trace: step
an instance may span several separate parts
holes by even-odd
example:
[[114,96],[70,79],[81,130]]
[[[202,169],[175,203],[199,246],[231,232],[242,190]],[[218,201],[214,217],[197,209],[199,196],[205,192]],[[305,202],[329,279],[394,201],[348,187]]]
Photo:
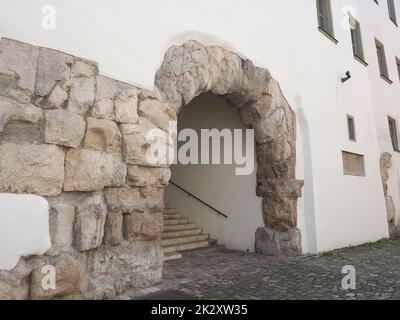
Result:
[[183,244],[195,242],[199,242],[204,241],[209,239],[209,235],[205,234],[198,234],[200,235],[195,235],[179,237],[175,238],[163,239],[162,242],[162,246],[180,245]]
[[162,235],[162,239],[174,238],[179,237],[187,236],[200,234],[202,231],[202,229],[200,228],[194,228],[196,229],[192,229],[173,231],[163,232]]
[[168,214],[164,214],[164,216],[163,214],[164,220],[171,219],[181,219],[183,218],[183,214],[179,213],[172,213]]
[[164,226],[179,225],[188,224],[189,220],[190,219],[184,218],[180,219],[170,219],[164,220]]
[[164,261],[168,261],[181,259],[182,258],[182,254],[178,252],[168,252],[170,253],[165,253],[164,256]]
[[170,225],[165,225],[164,223],[164,229],[163,227],[164,232],[177,231],[192,229],[195,229],[196,227],[196,225],[192,223],[187,223],[189,224]]
[[199,248],[204,248],[209,246],[209,242],[207,239],[206,241],[196,242],[182,244],[163,247],[164,253],[168,253],[176,251],[180,252],[189,250],[193,250]]
[[170,214],[179,213],[176,209],[167,208],[163,210],[163,213],[166,214]]

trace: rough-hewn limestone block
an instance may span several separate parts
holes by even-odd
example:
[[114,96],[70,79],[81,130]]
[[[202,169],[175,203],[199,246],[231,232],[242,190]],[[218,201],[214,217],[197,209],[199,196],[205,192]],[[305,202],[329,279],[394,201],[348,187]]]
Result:
[[107,207],[102,193],[98,192],[89,196],[77,207],[76,226],[77,237],[76,241],[78,250],[85,251],[97,248],[102,244],[104,234],[104,230],[107,214]]
[[27,193],[31,193],[46,196],[55,196],[61,193],[64,180],[64,153],[61,147],[50,145],[21,145],[10,143],[5,143],[0,146],[0,192]]
[[123,188],[107,188],[105,191],[105,196],[107,204],[110,210],[114,212],[123,213],[129,213],[135,210],[145,211],[146,207],[146,200],[142,198],[142,196],[139,188],[121,187]]
[[93,78],[73,78],[71,81],[70,99],[68,105],[68,110],[82,115],[85,115],[94,103],[94,99],[95,81]]
[[23,259],[21,259],[13,270],[10,271],[0,270],[0,300],[25,300],[29,299],[30,289],[30,275],[32,271],[32,266]]
[[117,246],[102,246],[97,250],[90,253],[88,264],[92,280],[89,282],[87,299],[99,299],[110,298],[122,293],[127,289],[134,287],[145,287],[157,284],[161,281],[162,271],[162,263],[163,255],[159,239],[154,241],[146,241],[124,242]]
[[99,151],[84,149],[76,149],[68,151],[66,158],[64,191],[102,191],[107,186],[122,186],[125,182],[127,170],[126,165],[119,155],[109,154]]
[[82,116],[76,114],[68,111],[62,110],[51,110],[45,112],[45,121],[44,142],[51,144],[63,145],[64,146],[76,148],[80,145],[85,133],[86,124]]
[[257,192],[259,196],[263,196],[263,206],[264,220],[267,227],[277,230],[286,231],[291,229],[297,226],[297,213],[296,208],[297,204],[297,200],[301,195],[301,189],[303,185],[302,181],[293,180],[289,181],[283,180],[268,180],[264,186],[259,186]]
[[[43,300],[47,299],[75,297],[80,295],[82,291],[82,281],[83,277],[82,275],[85,271],[84,267],[81,263],[80,258],[68,254],[64,254],[55,258],[49,258],[47,257],[39,262],[37,266],[32,273],[31,280],[31,298],[35,300]],[[45,290],[42,285],[43,278],[49,272],[46,268],[49,264],[55,268],[56,284],[55,289]]]
[[115,120],[120,123],[137,123],[139,119],[139,117],[137,111],[138,97],[136,96],[130,97],[120,96],[115,99]]
[[111,120],[115,120],[114,109],[114,97],[115,97],[114,93],[116,89],[116,84],[115,80],[109,78],[101,75],[98,75],[96,79],[97,83],[95,102],[92,112],[92,116],[98,118]]
[[13,98],[20,102],[29,102],[34,91],[38,55],[39,51],[37,47],[24,43],[8,39],[3,37],[0,41],[0,95],[4,96],[8,96]]
[[301,233],[297,228],[293,228],[285,232],[275,231],[277,230],[266,228],[259,228],[256,233],[255,253],[277,256],[280,255],[293,256],[300,255],[302,251],[301,246]]
[[59,108],[64,105],[68,98],[69,85],[70,79],[70,67],[74,60],[73,56],[54,50],[46,48],[40,48],[38,59],[38,70],[35,91],[37,97],[36,104],[46,108]]
[[[123,136],[124,155],[125,161],[129,164],[135,164],[139,165],[161,167],[167,165],[169,145],[167,143],[168,137],[166,133],[152,124],[147,120],[140,117],[139,124],[135,125],[129,124],[124,124],[120,125],[120,129]],[[158,150],[163,153],[163,157],[153,157],[154,153],[151,150]]]
[[92,116],[98,118],[112,120],[122,123],[137,123],[138,119],[137,109],[139,90],[133,86],[119,82],[101,75],[97,76],[97,86],[95,104],[92,112]]
[[119,213],[120,212],[109,211],[107,217],[106,221],[105,230],[104,240],[105,244],[114,245],[118,245],[124,239],[123,236],[123,214]]
[[159,237],[162,232],[163,228],[163,216],[161,212],[156,213],[135,211],[132,213],[124,215],[124,235],[125,239],[130,240],[144,240],[155,239]]
[[72,249],[75,215],[75,206],[65,203],[52,204],[50,210],[50,232],[52,247],[47,254],[53,256],[61,253],[62,252],[67,252]]
[[84,77],[88,78],[92,78],[96,76],[98,72],[98,67],[96,63],[91,61],[79,58],[75,58],[73,65],[72,63],[71,72],[71,76],[74,78]]
[[388,181],[390,177],[389,169],[390,170],[392,166],[392,158],[391,154],[387,153],[382,153],[380,160],[380,172],[383,186],[386,205],[387,211],[387,217],[388,221],[389,233],[391,237],[396,237],[400,235],[400,227],[396,225],[396,210],[393,199],[389,194]]
[[106,201],[110,210],[121,213],[131,213],[135,211],[139,211],[142,212],[146,211],[155,212],[161,212],[163,208],[163,193],[160,189],[156,188],[150,188],[146,190],[139,188],[134,188],[125,187],[121,188],[107,188],[105,191],[105,195]]
[[135,187],[161,186],[167,186],[171,175],[171,170],[168,168],[158,168],[142,166],[133,165],[129,165],[128,167],[127,182],[130,186]]
[[43,117],[43,113],[41,109],[34,106],[30,104],[20,104],[12,101],[6,98],[0,97],[0,134],[6,125],[10,121],[16,121],[27,122],[33,124],[38,124]]
[[110,153],[121,153],[121,145],[122,137],[119,129],[116,123],[112,121],[108,120],[99,119],[93,118],[87,118],[87,131],[85,140],[84,144],[86,148],[93,149]]
[[161,103],[157,100],[153,99],[147,99],[140,102],[139,110],[142,116],[149,120],[153,124],[157,127],[168,132],[169,133],[170,121],[176,121],[176,113],[166,104]]

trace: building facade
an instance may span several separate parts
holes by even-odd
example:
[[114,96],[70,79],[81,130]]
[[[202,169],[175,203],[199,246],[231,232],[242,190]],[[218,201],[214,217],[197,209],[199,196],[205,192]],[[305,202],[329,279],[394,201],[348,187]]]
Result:
[[[28,291],[34,299],[58,296],[100,298],[105,291],[111,296],[131,286],[146,286],[161,280],[163,254],[160,243],[163,209],[166,205],[186,212],[194,222],[231,249],[272,254],[315,253],[380,240],[397,234],[400,216],[400,163],[398,129],[400,118],[400,2],[396,0],[279,1],[275,0],[232,3],[228,1],[116,1],[54,2],[2,0],[0,4],[0,82],[1,108],[0,199],[0,240],[0,297],[25,298]],[[172,180],[230,217],[222,219],[169,184],[170,168],[149,166],[142,155],[144,130],[155,127],[166,130],[166,123],[176,119],[180,128],[255,128],[256,155],[254,174],[240,179],[221,167],[172,166]],[[55,264],[62,284],[56,293],[47,293],[41,286],[42,267]],[[79,269],[78,276],[63,271]]]

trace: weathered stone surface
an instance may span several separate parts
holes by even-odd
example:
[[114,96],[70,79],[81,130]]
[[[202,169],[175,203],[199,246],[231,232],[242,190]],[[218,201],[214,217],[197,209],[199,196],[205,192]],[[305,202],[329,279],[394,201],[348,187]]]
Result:
[[124,239],[123,234],[123,214],[119,213],[120,212],[109,211],[107,217],[105,228],[105,233],[104,240],[105,244],[114,245],[118,245]]
[[138,118],[137,108],[139,91],[136,87],[99,75],[97,78],[97,85],[95,103],[94,107],[92,111],[92,116],[98,118],[112,120],[122,123],[130,123],[134,124],[138,122],[139,116]]
[[51,145],[21,145],[10,143],[5,143],[0,146],[0,192],[27,193],[32,193],[45,196],[55,196],[61,193],[64,180],[64,151],[59,147]]
[[291,229],[286,232],[282,232],[267,228],[259,228],[256,233],[255,252],[261,254],[276,256],[281,255],[291,256],[295,256],[300,255],[302,251],[301,246],[301,235],[300,231],[296,228]]
[[46,143],[66,146],[76,148],[80,145],[85,133],[86,124],[82,116],[76,114],[68,111],[62,110],[51,110],[45,112],[45,123],[44,140]]
[[115,120],[114,109],[114,93],[116,89],[116,81],[107,77],[100,75],[98,75],[96,79],[97,83],[95,102],[92,112],[92,116],[98,118],[111,120]]
[[30,104],[21,104],[17,103],[5,98],[0,97],[0,134],[6,125],[10,121],[16,121],[27,122],[33,124],[37,124],[41,121],[43,117],[43,113],[41,109],[34,106]]
[[30,289],[30,278],[29,276],[32,271],[32,267],[25,259],[21,259],[13,270],[10,271],[0,270],[0,300],[25,300],[29,299]]
[[60,254],[62,252],[67,252],[72,249],[75,215],[75,206],[65,203],[52,204],[50,210],[50,232],[52,247],[47,254],[52,256]]
[[104,234],[104,230],[107,214],[107,207],[102,193],[100,191],[89,196],[81,203],[77,206],[76,227],[76,235],[77,237],[76,242],[78,250],[85,251],[97,248],[102,244]]
[[106,153],[99,151],[83,149],[78,149],[76,150],[71,150],[67,153],[66,160],[66,165],[64,189],[66,191],[102,191],[107,186],[122,186],[125,182],[126,175],[127,171],[126,164],[122,161],[120,156]]
[[39,99],[38,102],[41,106],[54,107],[59,107],[67,100],[68,82],[70,79],[70,67],[74,60],[73,56],[54,50],[46,48],[40,48],[38,59],[38,70],[35,90],[35,94],[40,97],[46,97],[51,96],[50,101],[46,101],[46,99]]
[[86,148],[93,149],[110,153],[121,153],[121,145],[122,137],[119,129],[116,123],[112,121],[108,120],[99,119],[93,118],[87,118],[87,131],[84,145]]
[[[39,263],[32,273],[31,280],[31,298],[35,300],[42,300],[58,298],[78,297],[82,291],[82,281],[85,270],[79,258],[68,254],[64,254],[55,258],[45,258]],[[49,265],[55,267],[56,285],[55,289],[45,290],[42,285],[43,278],[45,284],[48,282],[44,278],[49,271],[45,267]]]
[[157,127],[168,132],[169,133],[170,121],[176,121],[176,113],[166,104],[161,103],[154,99],[147,99],[140,102],[139,110],[142,116],[149,120],[153,124]]
[[82,115],[85,115],[92,106],[94,102],[95,91],[95,80],[92,78],[73,78],[71,81],[70,99],[68,105],[68,110]]
[[383,187],[386,205],[387,210],[387,214],[389,233],[391,237],[395,237],[399,236],[400,232],[400,227],[396,225],[396,210],[393,199],[389,194],[389,190],[388,183],[390,176],[390,170],[392,166],[392,158],[391,154],[387,153],[382,153],[380,160],[380,171]]
[[37,47],[17,41],[2,37],[0,41],[0,95],[14,98],[20,102],[29,102],[34,91],[38,55],[39,51]]
[[161,281],[162,271],[162,251],[159,239],[154,241],[145,241],[123,242],[118,246],[103,246],[97,250],[91,253],[88,261],[90,273],[92,277],[88,287],[88,294],[85,298],[92,299],[100,299],[109,298],[122,293],[126,289],[134,287],[144,287],[154,285]]
[[[120,125],[120,129],[123,136],[124,155],[125,161],[129,164],[133,164],[159,167],[166,166],[168,162],[168,151],[173,150],[168,143],[168,136],[166,132],[156,127],[147,120],[141,117],[138,125],[126,124]],[[160,151],[163,157],[158,157],[159,152],[154,158],[154,150]]]
[[127,182],[130,186],[135,187],[161,186],[167,186],[171,175],[171,170],[168,168],[158,168],[142,166],[133,165],[129,165],[128,167]]
[[88,78],[92,78],[96,76],[98,72],[98,67],[96,63],[91,61],[79,58],[75,58],[73,65],[72,63],[71,72],[71,76],[75,78],[84,77]]
[[144,211],[146,206],[145,199],[142,198],[141,193],[139,188],[121,187],[123,188],[107,188],[105,191],[105,196],[107,204],[110,210],[114,212],[123,213],[129,213],[135,210],[139,210]]
[[106,201],[110,210],[121,213],[131,213],[135,211],[139,211],[142,212],[146,211],[157,212],[161,212],[163,208],[163,193],[158,189],[150,189],[146,190],[139,188],[134,188],[125,187],[121,188],[106,188],[105,193]]
[[120,96],[115,99],[115,120],[120,123],[137,123],[139,119],[139,117],[137,111],[138,97],[136,96],[128,97]]
[[154,212],[156,213],[135,211],[132,213],[124,215],[124,235],[125,239],[130,240],[142,240],[157,239],[162,232],[163,228],[163,216],[161,212]]

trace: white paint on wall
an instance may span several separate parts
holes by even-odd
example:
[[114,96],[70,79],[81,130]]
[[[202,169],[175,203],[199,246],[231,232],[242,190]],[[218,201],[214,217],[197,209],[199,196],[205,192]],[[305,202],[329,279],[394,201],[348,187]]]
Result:
[[41,255],[51,248],[51,242],[49,232],[49,206],[47,200],[41,197],[32,195],[0,194],[0,270],[12,270],[16,265],[22,256],[37,255]]
[[[199,198],[229,217],[225,218],[172,185],[168,186],[165,198],[167,205],[180,211],[199,227],[203,228],[203,232],[211,235],[212,238],[231,249],[254,252],[255,234],[257,228],[264,226],[262,214],[262,199],[256,196],[257,179],[256,175],[257,165],[251,175],[245,176],[235,176],[236,165],[177,165],[172,166],[172,180]],[[196,130],[200,138],[200,129],[244,129],[248,129],[242,122],[237,109],[229,105],[219,97],[211,94],[206,94],[199,97],[183,108],[178,118],[178,130],[189,128]],[[222,138],[221,151],[224,145]]]
[[[99,62],[101,72],[112,77],[148,88],[152,88],[155,74],[168,47],[191,38],[207,44],[218,44],[246,56],[259,66],[268,68],[279,83],[286,98],[298,116],[297,164],[296,177],[305,180],[303,195],[298,204],[298,224],[302,234],[304,252],[316,252],[380,239],[388,236],[386,210],[379,170],[379,157],[382,152],[390,152],[393,156],[393,166],[389,183],[389,191],[395,201],[398,222],[400,222],[400,153],[393,152],[388,134],[387,115],[400,121],[400,86],[394,56],[400,57],[400,31],[388,17],[387,1],[345,0],[331,0],[335,34],[337,45],[317,30],[316,0],[253,0],[249,1],[213,0],[114,0],[68,0],[0,0],[0,35],[58,49]],[[367,67],[353,58],[350,31],[342,26],[349,6],[360,22]],[[365,155],[366,178],[343,176],[341,150]],[[376,36],[385,46],[390,78],[395,82],[391,85],[380,78],[374,40]],[[57,24],[56,30],[43,30],[41,26],[41,9],[43,5],[55,5]],[[354,116],[357,133],[357,143],[350,142],[347,136],[346,114]],[[343,84],[340,79],[348,69],[352,73],[352,79]],[[400,0],[394,0],[400,17]]]

